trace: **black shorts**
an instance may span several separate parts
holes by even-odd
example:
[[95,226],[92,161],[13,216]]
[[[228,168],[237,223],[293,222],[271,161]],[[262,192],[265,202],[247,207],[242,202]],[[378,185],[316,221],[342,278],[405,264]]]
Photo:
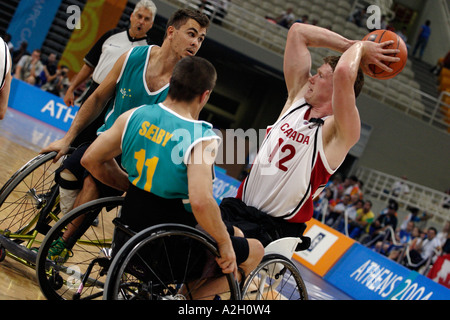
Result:
[[236,198],[224,198],[221,203],[220,207],[222,218],[226,225],[229,232],[232,232],[234,226],[238,227],[244,234],[245,238],[254,238],[260,241],[264,247],[268,245],[271,242],[284,237],[299,237],[304,239],[303,234],[306,228],[306,224],[302,223],[291,223],[281,218],[272,217],[254,207],[248,206],[242,201]]
[[[133,232],[138,232],[151,226],[166,223],[174,223],[187,225],[201,230],[193,214],[185,209],[181,199],[165,199],[140,189],[133,185],[130,185],[125,198],[120,217],[121,222],[129,227]],[[247,239],[230,235],[233,246],[235,252],[238,265],[247,260],[249,255],[249,247]],[[114,244],[113,254],[118,251],[123,244],[130,238],[118,229],[116,229]]]
[[[66,189],[74,190],[78,189],[82,189],[84,180],[90,174],[81,164],[81,160],[85,152],[92,142],[88,142],[81,145],[81,146],[74,150],[74,152],[64,160],[61,166],[56,170],[55,175],[55,179],[58,184],[62,187]],[[100,197],[115,196],[123,195],[123,191],[118,190],[108,186],[93,177],[94,181],[95,181],[100,193]],[[69,181],[63,180],[60,176],[61,171],[65,170],[65,169],[69,170],[77,179],[77,181]],[[120,165],[120,156],[115,159]]]

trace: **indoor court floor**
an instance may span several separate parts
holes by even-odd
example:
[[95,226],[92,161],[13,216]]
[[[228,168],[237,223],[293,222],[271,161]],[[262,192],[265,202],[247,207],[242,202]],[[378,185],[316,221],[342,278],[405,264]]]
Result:
[[[13,109],[9,108],[6,114],[5,119],[0,121],[0,188],[10,178],[13,173],[21,167],[28,161],[38,154],[39,150],[53,141],[62,137],[64,132],[54,127],[37,120]],[[35,276],[35,270],[20,263],[7,256],[4,261],[0,263],[0,300],[44,300],[45,298],[41,292]],[[324,280],[302,265],[294,261],[297,265],[304,280],[311,300],[351,300],[353,299]]]

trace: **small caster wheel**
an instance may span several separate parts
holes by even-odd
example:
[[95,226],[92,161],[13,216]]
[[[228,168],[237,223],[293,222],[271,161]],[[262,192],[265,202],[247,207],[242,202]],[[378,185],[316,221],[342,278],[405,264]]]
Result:
[[0,246],[0,262],[4,261],[6,256],[6,249],[2,246]]
[[64,283],[63,279],[59,274],[55,274],[51,276],[50,275],[49,282],[51,283],[52,287],[54,290],[58,290],[61,289]]

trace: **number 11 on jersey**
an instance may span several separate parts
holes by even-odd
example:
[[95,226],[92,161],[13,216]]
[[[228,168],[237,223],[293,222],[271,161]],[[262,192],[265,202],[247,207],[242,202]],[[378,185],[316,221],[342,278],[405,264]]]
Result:
[[138,177],[133,180],[132,184],[136,186],[139,181],[141,180],[144,167],[145,166],[147,167],[146,172],[147,172],[146,177],[144,188],[145,191],[150,192],[151,189],[153,176],[159,159],[158,157],[154,157],[147,159],[145,149],[141,149],[140,151],[135,152],[134,157],[137,161],[136,168],[138,173]]

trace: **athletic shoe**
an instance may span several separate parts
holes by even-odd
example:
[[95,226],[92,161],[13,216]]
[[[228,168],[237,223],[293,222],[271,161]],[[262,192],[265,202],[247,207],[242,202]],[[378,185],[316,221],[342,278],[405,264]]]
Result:
[[71,250],[66,249],[66,244],[62,237],[60,237],[52,243],[47,256],[50,260],[62,263],[66,262],[69,258],[73,256],[73,254]]

